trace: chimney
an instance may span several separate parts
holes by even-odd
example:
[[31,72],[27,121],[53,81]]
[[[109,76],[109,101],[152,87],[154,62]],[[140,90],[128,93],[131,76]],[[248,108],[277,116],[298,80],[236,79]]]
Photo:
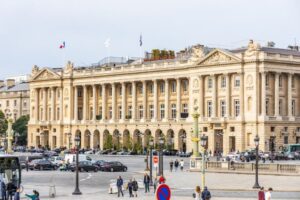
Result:
[[6,82],[7,88],[10,88],[14,86],[15,84],[15,80],[13,79],[7,79]]
[[3,80],[0,80],[0,88],[4,87],[5,85]]

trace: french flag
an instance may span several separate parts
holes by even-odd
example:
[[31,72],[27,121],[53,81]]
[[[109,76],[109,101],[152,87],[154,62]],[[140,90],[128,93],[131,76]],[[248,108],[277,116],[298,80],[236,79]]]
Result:
[[61,49],[65,48],[65,42],[64,42],[58,47]]

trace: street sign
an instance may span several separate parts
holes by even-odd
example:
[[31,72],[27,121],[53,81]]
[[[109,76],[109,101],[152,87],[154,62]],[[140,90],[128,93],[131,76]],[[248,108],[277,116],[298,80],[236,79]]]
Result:
[[159,161],[159,157],[157,156],[153,156],[153,164],[156,169],[158,166]]
[[156,199],[159,200],[170,200],[171,198],[171,191],[168,185],[164,184],[160,184],[157,189],[156,192]]

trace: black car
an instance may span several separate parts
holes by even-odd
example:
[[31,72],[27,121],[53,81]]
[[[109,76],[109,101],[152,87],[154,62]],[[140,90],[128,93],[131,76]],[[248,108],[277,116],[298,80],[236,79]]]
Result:
[[[92,171],[96,172],[100,169],[99,168],[96,164],[94,164],[90,161],[80,161],[78,166],[78,170],[81,172],[87,172]],[[74,163],[72,163],[69,168],[69,170],[73,171],[72,172],[76,171],[76,164]]]
[[46,157],[50,157],[57,156],[59,155],[57,152],[53,151],[46,151],[42,154]]
[[103,163],[103,164],[100,168],[101,171],[109,171],[111,172],[122,171],[126,172],[127,170],[127,166],[123,165],[121,162],[115,161],[113,162],[107,162]]
[[51,162],[52,161],[41,159],[37,159],[39,160],[33,160],[28,164],[28,168],[31,170],[56,170],[57,168],[57,166]]
[[103,160],[98,160],[96,161],[92,164],[97,165],[100,169],[101,165],[102,167],[104,163],[107,163]]

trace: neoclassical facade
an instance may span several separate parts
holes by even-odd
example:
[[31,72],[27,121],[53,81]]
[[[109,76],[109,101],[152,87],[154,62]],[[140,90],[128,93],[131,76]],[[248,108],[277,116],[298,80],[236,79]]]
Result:
[[300,143],[300,75],[300,51],[262,46],[250,40],[248,47],[233,50],[215,49],[209,48],[199,45],[192,48],[182,56],[178,56],[174,59],[144,62],[136,61],[130,64],[124,64],[87,67],[75,67],[70,62],[63,68],[41,68],[34,66],[32,71],[30,83],[30,121],[28,127],[28,146],[48,146],[52,148],[63,146],[74,147],[74,139],[76,135],[81,137],[81,148],[105,148],[108,138],[112,138],[113,146],[129,147],[129,143],[147,146],[151,135],[156,143],[160,137],[165,137],[165,143],[176,149],[183,151],[191,151],[193,124],[192,114],[198,111],[200,133],[208,136],[208,150],[227,152],[254,148],[254,137],[258,134],[260,138],[260,148],[266,151],[270,149],[270,139],[275,138],[277,150],[285,143]]

